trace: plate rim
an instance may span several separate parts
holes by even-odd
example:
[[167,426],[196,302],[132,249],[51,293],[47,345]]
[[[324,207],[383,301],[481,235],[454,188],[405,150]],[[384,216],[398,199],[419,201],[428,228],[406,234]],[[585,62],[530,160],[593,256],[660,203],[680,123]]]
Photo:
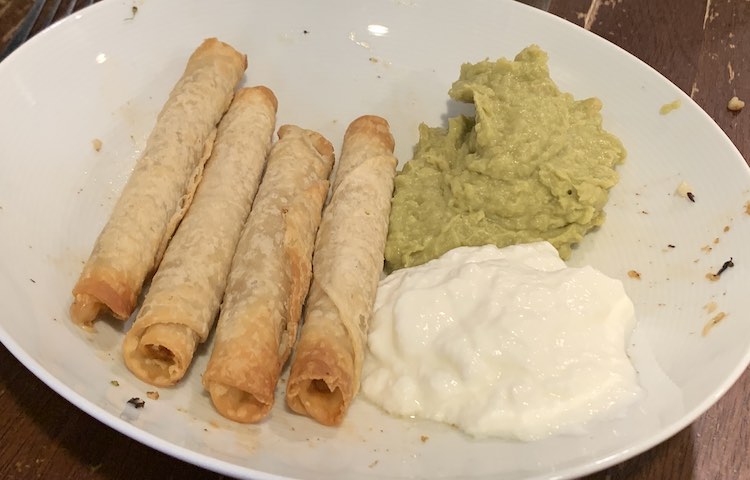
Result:
[[[290,478],[239,465],[178,445],[133,425],[101,407],[79,394],[48,371],[21,346],[5,329],[0,322],[0,341],[17,360],[41,381],[67,401],[110,428],[160,452],[186,462],[217,473],[243,477],[250,475],[261,480],[281,480]],[[553,476],[536,476],[532,478],[567,478],[571,475],[585,475],[600,471],[634,457],[658,445],[693,423],[720,400],[735,384],[750,364],[750,341],[745,347],[742,359],[724,379],[713,393],[691,409],[684,412],[680,419],[659,430],[659,434],[651,435],[601,460],[555,471]],[[590,37],[589,39],[616,51],[617,55],[646,68],[672,89],[682,102],[701,115],[732,151],[736,160],[748,165],[736,145],[709,114],[704,110],[690,96],[652,66],[617,45],[598,35],[551,13],[540,11],[526,5],[518,4],[515,8],[532,9],[536,15],[547,17],[547,21],[557,22]],[[34,45],[47,41],[51,33],[66,28],[76,20],[75,15],[85,15],[99,9],[114,8],[120,4],[116,0],[102,0],[56,22],[30,39],[0,62],[0,77],[13,67],[18,58],[25,58]],[[516,3],[508,1],[508,6]]]

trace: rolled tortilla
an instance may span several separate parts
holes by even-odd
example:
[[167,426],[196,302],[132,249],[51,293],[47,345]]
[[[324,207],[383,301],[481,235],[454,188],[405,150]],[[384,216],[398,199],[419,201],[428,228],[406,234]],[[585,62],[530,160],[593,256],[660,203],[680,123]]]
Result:
[[277,99],[266,86],[240,89],[220,123],[212,154],[206,165],[202,179],[197,189],[191,206],[171,240],[133,325],[126,335],[123,344],[123,354],[126,365],[141,380],[159,386],[174,385],[183,377],[192,360],[197,345],[205,341],[218,313],[235,249],[258,188],[274,131]]
[[281,369],[287,359],[296,336],[303,303],[309,287],[311,274],[311,258],[322,209],[329,187],[328,179],[334,158],[332,145],[318,133],[285,124],[279,130],[279,140],[271,149],[265,174],[233,259],[210,359],[202,380],[217,410],[225,417],[243,423],[256,422],[265,417],[273,406],[275,389]]
[[210,155],[218,123],[231,101],[236,87],[247,65],[246,56],[216,39],[207,39],[190,57],[183,75],[174,87],[160,113],[144,149],[91,253],[73,290],[74,301],[70,309],[72,320],[81,326],[90,326],[102,310],[109,310],[117,319],[127,319],[134,309],[144,281],[157,267],[169,241],[188,207],[201,177],[204,163]]
[[383,255],[387,231],[396,160],[393,154],[394,143],[386,120],[375,116],[364,116],[355,120],[347,129],[330,202],[325,208],[316,241],[313,264],[313,277],[299,340],[296,347],[286,391],[287,404],[295,412],[309,416],[327,426],[341,423],[351,401],[358,392],[367,332],[379,279],[383,268]]

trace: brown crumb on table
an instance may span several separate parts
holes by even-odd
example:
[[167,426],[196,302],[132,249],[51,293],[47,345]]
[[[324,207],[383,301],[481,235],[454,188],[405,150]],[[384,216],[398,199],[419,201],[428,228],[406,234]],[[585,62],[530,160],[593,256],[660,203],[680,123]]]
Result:
[[146,394],[147,397],[152,400],[158,400],[159,398],[159,392],[157,391],[147,391]]
[[744,210],[746,214],[750,215],[750,201],[748,201],[744,206]]
[[374,468],[379,462],[379,460],[375,460],[367,466],[369,467],[367,468]]
[[110,384],[113,386],[117,387],[119,386],[119,382],[116,380],[112,380],[111,379]]
[[730,227],[731,226],[727,225],[723,227],[723,231],[724,233],[729,232],[730,228]]
[[426,443],[429,439],[429,436],[425,435],[421,435],[420,438],[420,439],[422,443]]
[[717,237],[713,240],[713,244],[718,244],[720,241],[721,240]]
[[734,112],[738,112],[744,108],[745,104],[745,102],[741,100],[736,96],[733,96],[729,101],[727,105],[727,109]]
[[95,151],[98,152],[102,149],[103,143],[100,139],[96,138],[95,137],[92,141],[92,145]]
[[627,273],[628,277],[635,279],[640,279],[641,277],[641,275],[638,271],[634,270],[629,270]]
[[701,251],[703,251],[705,253],[710,253],[712,251],[712,247],[711,247],[707,245],[703,245],[705,246],[701,247]]
[[702,336],[706,336],[712,328],[722,321],[728,315],[724,312],[719,312],[713,317],[711,319],[704,327],[702,331]]

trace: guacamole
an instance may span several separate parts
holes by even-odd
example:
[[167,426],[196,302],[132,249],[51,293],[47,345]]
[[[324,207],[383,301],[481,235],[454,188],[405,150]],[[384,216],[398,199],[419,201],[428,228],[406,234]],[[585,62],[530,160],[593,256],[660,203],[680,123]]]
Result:
[[519,53],[512,62],[506,59],[462,65],[459,79],[452,86],[448,94],[455,100],[475,104],[475,117],[461,116],[449,119],[447,129],[419,126],[420,138],[413,157],[396,176],[385,256],[388,271],[424,263],[455,247],[494,244],[499,246],[545,240],[553,244],[563,258],[569,258],[572,244],[579,242],[586,233],[604,222],[609,189],[619,180],[614,166],[623,162],[626,153],[619,139],[602,129],[601,102],[595,98],[576,100],[570,94],[561,92],[550,78],[546,53],[533,44]]

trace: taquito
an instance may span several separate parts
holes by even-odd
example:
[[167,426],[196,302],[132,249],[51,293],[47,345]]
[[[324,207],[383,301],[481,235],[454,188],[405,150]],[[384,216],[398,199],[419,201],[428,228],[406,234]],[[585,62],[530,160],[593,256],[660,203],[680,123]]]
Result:
[[216,132],[216,127],[231,102],[236,87],[247,65],[246,56],[216,39],[206,39],[189,58],[184,73],[174,87],[157,118],[142,155],[136,164],[106,224],[100,233],[73,291],[74,301],[70,309],[72,320],[81,326],[90,326],[101,312],[109,310],[116,318],[126,320],[133,312],[144,281],[157,267],[169,241],[188,207],[201,177],[204,164],[210,155]]
[[367,333],[378,282],[382,271],[396,159],[393,155],[394,142],[385,119],[374,116],[363,116],[352,122],[346,131],[330,202],[325,208],[317,237],[313,260],[313,277],[299,340],[296,347],[286,391],[287,404],[295,412],[309,416],[325,425],[335,425],[341,422],[352,400],[358,392]]
[[318,133],[285,124],[279,130],[279,140],[271,149],[265,173],[233,259],[213,345],[213,350],[202,381],[219,413],[228,418],[242,423],[257,422],[266,416],[274,403],[274,393],[281,369],[287,360],[296,337],[303,303],[309,288],[311,273],[311,259],[322,210],[329,188],[328,178],[334,161],[333,146]]
[[123,344],[123,354],[127,367],[143,381],[159,386],[175,385],[184,375],[198,345],[206,340],[219,310],[232,258],[244,224],[247,218],[260,182],[275,126],[277,99],[266,86],[240,89],[219,125],[212,154],[205,167],[202,179],[189,209],[168,246],[132,327],[126,335]]

